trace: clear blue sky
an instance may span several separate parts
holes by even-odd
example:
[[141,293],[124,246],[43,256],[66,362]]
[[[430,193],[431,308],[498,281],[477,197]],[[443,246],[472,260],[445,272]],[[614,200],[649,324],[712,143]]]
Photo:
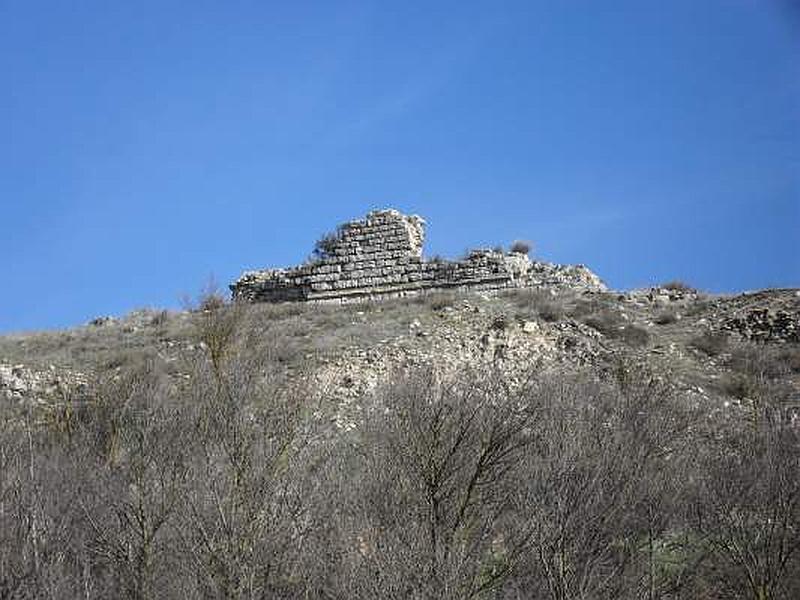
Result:
[[531,239],[541,259],[589,265],[614,288],[631,288],[679,277],[711,292],[800,285],[800,10],[796,0],[621,0],[489,2],[154,2],[0,1],[0,331],[62,327],[140,307],[177,307],[181,294],[197,292],[211,273],[224,285],[246,268],[293,265],[306,257],[319,234],[370,209],[393,206],[428,219],[427,254],[459,255],[468,247]]

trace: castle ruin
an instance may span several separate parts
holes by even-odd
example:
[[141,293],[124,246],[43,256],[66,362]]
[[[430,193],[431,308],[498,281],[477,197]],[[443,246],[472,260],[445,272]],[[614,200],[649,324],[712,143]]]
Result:
[[230,288],[234,299],[255,302],[305,301],[310,302],[345,302],[411,295],[437,290],[486,291],[520,288],[570,286],[599,290],[606,288],[601,280],[583,265],[565,266],[531,260],[526,254],[484,249],[473,250],[464,259],[451,261],[423,259],[422,253],[426,221],[415,215],[409,216],[390,209],[370,212],[365,218],[340,225],[335,232],[321,239],[316,250],[317,256],[306,264],[296,267],[245,272]]

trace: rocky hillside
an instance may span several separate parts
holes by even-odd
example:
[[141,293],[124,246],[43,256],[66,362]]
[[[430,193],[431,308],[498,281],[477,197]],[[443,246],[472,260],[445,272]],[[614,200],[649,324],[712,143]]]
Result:
[[176,313],[143,309],[120,318],[102,317],[75,329],[0,337],[0,598],[215,598],[516,600],[520,598],[636,600],[793,600],[800,595],[800,291],[772,290],[734,296],[709,296],[675,283],[663,287],[626,293],[566,286],[438,293],[347,305],[227,303],[220,295],[204,294],[193,310]]
[[[340,306],[320,306],[301,304],[223,306],[215,310],[231,312],[241,335],[262,335],[260,350],[275,353],[288,378],[301,377],[325,391],[330,411],[343,415],[389,374],[413,365],[435,363],[445,371],[490,365],[519,382],[536,370],[588,368],[602,374],[625,364],[644,365],[699,401],[728,408],[748,400],[742,381],[749,377],[766,377],[784,387],[788,405],[800,396],[800,290],[769,290],[732,296],[711,296],[674,283],[663,287],[622,293],[563,288],[516,290],[492,294],[468,293],[435,293],[422,297]],[[196,325],[204,310],[177,312],[141,310],[122,317],[102,317],[75,329],[3,336],[0,340],[0,397],[6,403],[47,407],[79,399],[88,382],[148,361],[155,361],[177,382],[183,376],[182,365],[190,356],[209,352]]]

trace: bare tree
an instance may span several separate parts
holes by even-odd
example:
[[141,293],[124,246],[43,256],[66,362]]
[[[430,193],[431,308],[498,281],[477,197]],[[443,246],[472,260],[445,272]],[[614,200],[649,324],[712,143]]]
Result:
[[304,446],[301,418],[303,404],[275,374],[269,347],[242,330],[243,313],[240,306],[217,307],[200,315],[198,333],[208,352],[189,364],[190,384],[186,397],[196,409],[193,417],[191,450],[194,484],[187,490],[186,506],[178,531],[190,556],[191,569],[203,595],[224,598],[259,598],[272,594],[290,596],[297,587],[296,565],[307,524],[306,505],[300,488],[298,458]]
[[184,487],[189,474],[187,455],[188,429],[183,412],[169,406],[168,391],[150,362],[142,369],[115,378],[102,388],[97,400],[99,407],[86,425],[87,438],[100,436],[100,443],[94,446],[96,466],[93,476],[85,479],[80,505],[82,516],[90,534],[86,540],[86,548],[95,564],[110,577],[115,594],[137,599],[155,598],[170,588],[175,549],[171,541],[170,528],[181,508]]
[[761,417],[749,426],[741,426],[707,442],[708,449],[695,506],[695,528],[702,536],[700,544],[709,552],[704,575],[707,581],[735,597],[769,600],[780,598],[794,598],[800,589],[797,574],[800,570],[800,435],[796,426],[787,421],[779,408],[761,410]]
[[659,598],[676,584],[665,576],[655,549],[672,522],[667,493],[675,480],[671,463],[679,456],[685,421],[667,388],[650,379],[637,379],[636,385],[604,383],[586,375],[544,377],[535,391],[543,411],[534,426],[538,443],[525,457],[522,480],[516,499],[517,511],[523,521],[531,523],[534,529],[524,573],[516,578],[515,587],[523,595],[561,600],[569,598],[619,598],[624,597]]
[[535,412],[493,377],[465,376],[459,380],[436,377],[434,369],[405,376],[387,387],[379,397],[378,408],[369,411],[355,447],[355,494],[350,514],[349,546],[361,568],[356,593],[362,597],[469,598],[486,596],[510,574],[529,536],[525,527],[514,528],[504,525],[508,518],[509,487],[522,454],[532,441],[527,430]]

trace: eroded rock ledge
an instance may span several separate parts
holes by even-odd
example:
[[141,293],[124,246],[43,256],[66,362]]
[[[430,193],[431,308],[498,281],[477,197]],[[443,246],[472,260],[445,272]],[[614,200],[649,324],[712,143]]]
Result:
[[472,250],[462,261],[426,260],[422,258],[425,221],[417,215],[409,216],[390,209],[370,212],[365,218],[340,225],[325,241],[317,259],[297,267],[245,272],[230,288],[235,299],[256,302],[308,301],[313,302],[345,302],[384,297],[396,297],[446,289],[486,291],[512,288],[569,286],[602,291],[606,287],[595,274],[582,265],[559,265],[531,260],[526,254],[483,249]]

